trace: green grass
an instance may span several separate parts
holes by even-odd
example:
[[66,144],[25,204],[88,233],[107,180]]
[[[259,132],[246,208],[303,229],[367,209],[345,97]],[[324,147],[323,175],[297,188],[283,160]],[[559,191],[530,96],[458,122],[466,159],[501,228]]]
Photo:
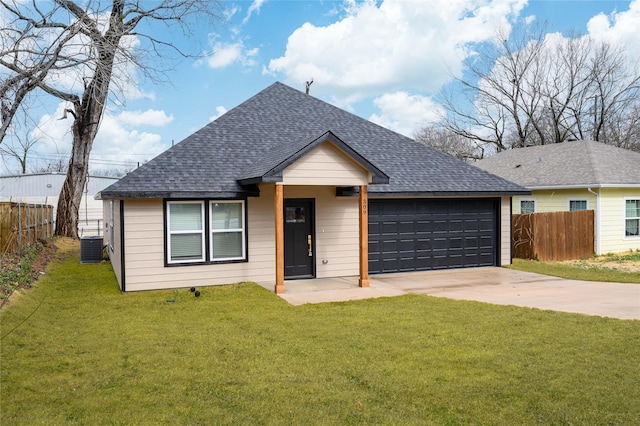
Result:
[[187,290],[120,294],[109,263],[80,265],[76,247],[52,265],[34,288],[22,292],[0,311],[0,424],[34,425],[257,424],[267,425],[362,424],[408,425],[415,424],[459,425],[466,424],[560,424],[619,425],[640,424],[640,350],[640,321],[628,321],[444,299],[418,295],[293,307],[263,288],[251,283],[203,288],[198,299]]
[[[640,283],[640,273],[625,272],[606,267],[599,266],[596,264],[591,264],[586,262],[574,264],[570,264],[557,262],[542,262],[533,260],[513,259],[513,264],[506,267],[510,268],[530,272],[570,279],[589,281],[632,283]],[[624,257],[622,261],[629,260]],[[635,253],[631,256],[638,256]]]

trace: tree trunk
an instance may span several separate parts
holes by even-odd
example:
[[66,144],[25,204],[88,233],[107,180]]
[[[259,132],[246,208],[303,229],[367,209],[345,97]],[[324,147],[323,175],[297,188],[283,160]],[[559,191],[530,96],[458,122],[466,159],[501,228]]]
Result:
[[89,157],[94,137],[86,134],[76,138],[75,131],[76,126],[74,122],[74,135],[71,158],[64,183],[59,198],[57,207],[55,236],[64,236],[76,239],[78,238],[78,228],[79,210],[88,174]]

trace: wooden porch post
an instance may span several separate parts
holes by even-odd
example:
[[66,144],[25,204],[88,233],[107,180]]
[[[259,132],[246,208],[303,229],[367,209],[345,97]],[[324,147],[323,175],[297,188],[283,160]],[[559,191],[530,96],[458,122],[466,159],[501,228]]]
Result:
[[279,185],[275,184],[275,191],[274,203],[275,215],[275,249],[276,281],[274,290],[277,295],[285,292],[284,277],[284,232],[283,228],[284,224],[283,211],[283,185]]
[[360,270],[359,287],[369,287],[368,266],[368,194],[366,185],[361,185],[359,191],[359,253],[360,259],[359,264]]

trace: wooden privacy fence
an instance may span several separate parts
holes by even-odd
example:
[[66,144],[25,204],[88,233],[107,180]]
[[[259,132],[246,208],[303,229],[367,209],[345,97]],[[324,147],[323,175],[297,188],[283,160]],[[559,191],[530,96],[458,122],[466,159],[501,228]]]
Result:
[[514,258],[533,259],[544,261],[558,261],[591,257],[594,252],[594,210],[584,210],[582,211],[518,214],[512,216],[512,254]]
[[0,202],[0,253],[9,253],[14,252],[36,241],[48,238],[53,235],[54,227],[54,222],[53,217],[54,207],[50,205],[7,202]]

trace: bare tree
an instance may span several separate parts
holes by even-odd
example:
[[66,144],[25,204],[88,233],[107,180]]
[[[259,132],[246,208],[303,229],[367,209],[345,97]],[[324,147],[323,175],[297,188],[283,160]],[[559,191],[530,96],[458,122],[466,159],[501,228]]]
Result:
[[61,158],[57,159],[51,159],[44,163],[37,166],[31,168],[32,173],[66,173],[68,166],[68,161],[66,161]]
[[14,135],[15,144],[5,144],[0,146],[0,154],[4,157],[8,157],[18,162],[20,167],[21,173],[25,174],[27,170],[27,163],[28,155],[32,149],[39,141],[38,139],[33,137],[29,133],[22,135]]
[[535,130],[533,119],[542,102],[540,92],[537,86],[539,81],[538,76],[543,72],[539,59],[544,47],[544,29],[540,27],[535,34],[529,33],[511,37],[500,29],[493,43],[485,45],[480,53],[468,65],[468,78],[457,79],[462,88],[462,99],[458,93],[445,94],[442,102],[447,112],[444,121],[446,128],[453,133],[485,145],[495,145],[495,150],[502,151],[510,148],[507,137],[514,138],[516,146],[524,146]]
[[10,167],[13,162],[17,162],[20,169],[20,173],[24,174],[27,172],[28,160],[32,151],[40,141],[40,137],[34,135],[33,129],[37,126],[32,122],[31,118],[25,108],[21,107],[16,111],[20,114],[13,114],[18,119],[14,120],[13,131],[9,136],[8,140],[4,144],[0,144],[0,154],[3,158],[6,165]]
[[462,86],[466,104],[461,104],[459,96],[444,97],[443,103],[447,111],[443,119],[449,131],[500,151],[512,148],[563,142],[570,139],[592,139],[632,149],[638,145],[632,142],[639,138],[637,112],[640,107],[640,68],[638,63],[630,63],[623,50],[603,42],[596,42],[588,36],[575,35],[564,37],[558,34],[546,34],[543,27],[533,31],[513,34],[509,37],[499,32],[493,44],[483,48],[469,66],[469,73],[458,81]]
[[452,132],[444,127],[433,125],[429,125],[421,129],[414,134],[414,139],[432,148],[445,153],[463,161],[476,160],[484,157],[484,149],[474,141]]
[[[153,53],[154,58],[170,56],[169,51],[185,56],[170,40],[169,31],[161,31],[166,39],[155,38],[150,29],[154,23],[168,30],[172,25],[188,33],[189,25],[195,19],[215,20],[216,3],[211,1],[191,0],[160,0],[151,2],[136,0],[92,0],[88,1],[56,0],[44,3],[34,0],[30,3],[13,0],[0,0],[0,5],[9,17],[0,32],[3,42],[0,54],[0,70],[4,74],[0,92],[3,114],[2,129],[8,128],[15,109],[23,102],[25,94],[37,89],[69,104],[63,116],[72,117],[71,131],[73,140],[67,174],[59,199],[55,234],[77,238],[78,209],[88,171],[89,157],[109,96],[119,83],[118,74],[128,66],[135,66],[147,76],[153,78],[162,74],[162,70],[143,64],[145,53]],[[140,47],[134,47],[130,41],[133,36],[141,40]],[[72,85],[64,77],[74,75]],[[137,32],[138,27],[145,27],[147,32]]]

